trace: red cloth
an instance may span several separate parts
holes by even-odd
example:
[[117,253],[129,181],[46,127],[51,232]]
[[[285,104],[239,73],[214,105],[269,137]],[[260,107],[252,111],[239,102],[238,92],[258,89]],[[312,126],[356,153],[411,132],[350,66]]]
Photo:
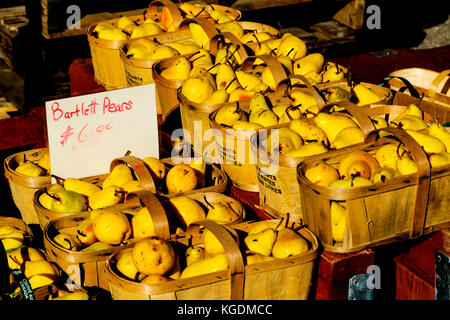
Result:
[[68,72],[70,79],[70,84],[71,96],[76,96],[88,94],[105,91],[105,88],[99,84],[95,80],[94,71],[91,59],[78,59],[73,61],[69,68]]

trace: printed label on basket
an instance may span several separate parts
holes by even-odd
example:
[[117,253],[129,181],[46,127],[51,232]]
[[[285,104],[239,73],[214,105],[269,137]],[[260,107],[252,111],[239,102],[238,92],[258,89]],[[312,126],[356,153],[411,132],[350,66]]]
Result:
[[278,194],[282,194],[282,192],[280,188],[278,188],[276,183],[277,179],[274,175],[267,174],[267,173],[258,166],[256,166],[257,176],[259,182],[261,186],[273,192]]
[[155,90],[155,84],[145,85],[50,101],[46,101],[46,116],[52,174],[63,178],[70,177],[79,178],[108,173],[111,160],[115,158],[124,156],[127,151],[137,157],[143,157],[150,156],[159,157],[159,142]]

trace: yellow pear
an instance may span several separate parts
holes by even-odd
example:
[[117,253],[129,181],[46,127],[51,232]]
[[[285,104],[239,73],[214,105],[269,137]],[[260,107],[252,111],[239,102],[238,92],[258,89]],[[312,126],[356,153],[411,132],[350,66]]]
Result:
[[162,28],[158,25],[154,23],[146,23],[141,25],[134,27],[132,32],[130,36],[130,39],[134,39],[148,36],[155,35],[159,34],[163,32]]
[[66,178],[63,185],[65,190],[70,190],[81,194],[88,197],[94,193],[101,190],[102,189],[98,186],[90,182],[81,180],[76,178]]
[[229,102],[233,102],[243,100],[249,99],[250,98],[258,92],[256,91],[246,90],[240,87],[237,88],[230,92],[229,98]]
[[375,171],[372,175],[371,179],[373,183],[377,183],[381,182],[383,183],[392,178],[398,175],[398,173],[396,169],[387,167],[381,167]]
[[295,60],[295,62],[293,65],[293,73],[296,75],[304,75],[312,71],[317,72],[321,69],[323,65],[325,60],[323,55],[319,53],[311,53],[299,59]]
[[250,100],[249,109],[251,113],[254,112],[258,112],[256,111],[270,109],[265,96],[262,93],[258,92],[253,95]]
[[123,198],[123,188],[113,185],[108,185],[110,186],[105,187],[101,190],[94,193],[88,197],[88,204],[91,209],[99,209],[108,207],[113,206],[121,202]]
[[234,210],[229,203],[223,204],[225,203],[212,203],[208,204],[208,210],[206,214],[206,219],[209,219],[214,221],[220,224],[226,224],[231,223],[239,219],[239,215]]
[[142,160],[148,167],[149,168],[153,178],[159,180],[161,180],[165,178],[167,169],[166,168],[165,164],[159,159],[155,157],[149,156],[148,157],[144,157]]
[[307,179],[313,183],[322,186],[328,186],[331,182],[339,179],[340,178],[338,170],[332,166],[322,161],[315,162],[311,167],[306,169],[304,174]]
[[275,230],[271,228],[265,228],[267,229],[255,233],[249,234],[245,237],[244,241],[247,247],[251,252],[258,253],[262,255],[267,256],[271,255],[274,244],[277,238],[277,234]]
[[148,275],[165,275],[174,267],[176,260],[175,252],[170,243],[158,237],[154,236],[142,239],[137,241],[132,251],[133,260],[138,271],[143,274]]
[[104,209],[102,213],[97,217],[93,221],[93,226],[95,235],[98,240],[104,243],[112,245],[118,245],[127,241],[131,234],[131,227],[128,219],[126,215],[120,211],[116,209]]
[[153,41],[148,39],[142,38],[134,40],[134,41],[129,43],[126,47],[127,51],[126,50],[127,57],[131,57],[135,59],[141,59],[143,58],[152,52],[156,49],[158,45]]
[[184,223],[187,228],[191,223],[205,219],[206,215],[205,211],[201,205],[196,201],[190,198],[185,196],[177,197],[170,198],[168,203],[164,205],[167,207],[171,214]]
[[133,260],[132,250],[128,250],[126,251],[122,251],[118,253],[117,261],[116,266],[117,269],[121,274],[122,275],[131,280],[138,280],[138,279],[143,277],[144,276],[140,275]]
[[230,21],[222,24],[218,24],[217,27],[222,33],[225,32],[229,32],[235,35],[238,39],[242,38],[244,34],[244,30],[242,26],[238,22],[234,21]]
[[23,231],[13,227],[5,226],[0,229],[0,240],[1,240],[6,251],[17,248],[21,246],[25,243],[25,235]]
[[445,144],[439,139],[435,137],[428,134],[419,132],[412,130],[407,129],[406,132],[407,133],[423,147],[424,151],[428,154],[444,152],[448,151],[447,150]]
[[448,152],[440,152],[438,153],[432,154],[429,156],[429,160],[432,168],[446,165],[450,164],[450,153]]
[[236,77],[234,70],[229,64],[220,64],[217,69],[216,79],[215,77],[217,89],[227,89],[232,81],[235,81]]
[[396,168],[398,172],[402,175],[407,175],[416,173],[418,170],[417,165],[412,159],[407,156],[403,155],[405,156],[399,157],[396,161]]
[[336,63],[329,62],[326,67],[325,70],[322,75],[322,81],[325,82],[329,82],[338,81],[345,78],[347,76],[346,75],[343,69],[339,67]]
[[367,178],[358,176],[355,177],[339,179],[334,181],[330,183],[328,187],[333,188],[349,188],[356,187],[369,186],[373,184],[371,180]]
[[223,89],[220,89],[215,91],[201,103],[205,104],[221,104],[227,102],[230,95],[227,90]]
[[397,122],[391,121],[392,124],[396,124],[399,127],[405,130],[410,130],[419,131],[428,128],[428,124],[422,119],[421,118],[414,115],[405,115]]
[[146,237],[155,235],[154,226],[152,218],[147,208],[143,207],[135,214],[131,220],[132,234],[133,232],[133,238],[137,239],[141,239]]
[[49,285],[56,281],[58,277],[58,272],[56,267],[50,262],[46,260],[40,260],[38,261],[25,261],[23,266],[25,276],[27,277],[32,289],[34,289],[48,285]]
[[277,60],[284,66],[288,73],[289,74],[293,73],[293,68],[294,68],[292,59],[286,56],[280,56],[276,58],[278,59]]
[[293,35],[288,35],[282,39],[278,47],[277,52],[277,56],[289,56],[292,60],[296,60],[303,57],[307,54],[307,49],[306,45],[304,41],[298,37]]
[[398,158],[397,152],[398,146],[398,144],[391,143],[381,146],[375,153],[375,158],[381,167],[387,167],[391,168],[396,169],[396,162]]
[[319,113],[314,119],[314,123],[325,132],[327,136],[329,141],[334,141],[338,132],[345,128],[349,127],[353,127],[358,128],[356,122],[351,119],[344,116],[333,115],[325,113]]
[[423,119],[424,115],[422,109],[421,109],[415,104],[409,104],[405,110],[398,116],[398,119],[400,119],[406,115],[412,115],[420,118]]
[[292,122],[291,121],[300,119],[302,116],[302,114],[299,107],[297,106],[289,106],[281,116],[278,121],[279,124],[288,123]]
[[263,126],[257,123],[250,122],[241,120],[237,120],[239,121],[235,121],[232,125],[232,128],[236,130],[254,130],[258,129],[263,128]]
[[178,56],[180,54],[175,49],[169,46],[165,45],[160,45],[152,52],[151,52],[144,56],[145,59],[154,60],[160,60]]
[[344,242],[345,229],[347,221],[347,210],[344,206],[339,203],[335,201],[331,201],[330,215],[331,225],[331,229],[333,240],[336,242]]
[[198,181],[198,177],[195,170],[187,164],[177,164],[172,167],[167,173],[166,178],[166,186],[169,194],[174,194],[181,193],[193,190],[197,187]]
[[[221,243],[217,238],[210,230],[206,229],[204,233],[203,243],[205,251],[206,254],[210,256],[221,253],[225,253],[225,250]],[[224,226],[229,233],[231,234],[234,239],[238,239],[238,236],[236,230],[230,227],[226,226]]]
[[209,14],[211,18],[213,18],[218,24],[229,22],[234,20],[230,17],[230,16],[219,10],[212,10]]
[[450,132],[445,129],[442,125],[436,122],[434,122],[428,126],[428,134],[441,140],[442,142],[446,147],[446,151],[450,153]]
[[104,28],[99,28],[99,29],[94,32],[96,32],[99,39],[116,41],[127,40],[128,38],[127,34],[121,29],[117,27],[113,26],[112,27]]
[[349,153],[341,160],[338,168],[341,178],[359,177],[370,178],[375,171],[380,167],[376,159],[369,153],[365,151],[360,150],[356,150]]
[[276,259],[275,257],[262,255],[262,254],[257,253],[255,254],[250,254],[246,256],[246,264],[249,265],[255,264],[258,263],[272,261]]
[[201,67],[206,68],[205,70],[209,68],[213,65],[211,55],[208,51],[202,48],[199,48],[189,59],[192,65],[191,76],[193,76],[192,72],[194,71],[193,69],[197,67]]
[[92,244],[87,247],[83,248],[80,252],[92,252],[106,250],[113,248],[113,246],[104,242],[96,241],[96,242]]
[[330,145],[331,150],[332,149],[339,149],[356,144],[365,142],[365,137],[361,129],[360,128],[352,127],[348,127],[339,131],[336,136],[334,140]]
[[270,228],[276,231],[281,229],[284,228],[284,224],[280,224],[279,221],[265,220],[260,220],[262,221],[252,222],[249,226],[249,227],[247,231],[247,234],[251,234],[259,232],[264,230]]
[[271,69],[267,66],[268,67],[264,67],[264,68],[261,75],[261,81],[268,86],[273,90],[275,91],[277,86],[277,85],[275,82],[274,76],[273,75]]
[[272,248],[272,256],[278,258],[284,258],[301,254],[307,252],[309,248],[308,244],[304,238],[299,234],[290,228],[284,228],[279,230]]
[[8,265],[11,270],[16,269],[20,269],[23,262],[28,261],[38,261],[45,260],[45,256],[37,249],[32,247],[26,246],[28,247],[24,247],[15,249],[7,251]]
[[356,84],[353,88],[353,90],[355,94],[358,99],[357,105],[361,106],[364,105],[372,104],[378,102],[382,100],[382,98],[375,93],[373,91],[361,84]]
[[87,292],[79,290],[80,291],[70,292],[59,297],[54,298],[51,300],[75,300],[79,301],[84,300],[89,300],[89,295]]
[[68,234],[62,233],[58,233],[53,239],[53,240],[64,248],[70,250],[77,251],[81,250],[82,246],[82,244],[78,239],[76,236]]
[[325,145],[328,145],[328,139],[325,132],[320,128],[316,125],[305,120],[299,119],[295,119],[290,122],[289,127],[294,131],[300,135],[304,141],[314,141],[319,142]]
[[189,100],[196,103],[201,103],[213,93],[215,89],[209,80],[205,77],[191,77],[185,81],[185,82],[182,86],[182,92],[185,97]]
[[257,86],[262,83],[261,79],[259,78],[255,75],[245,71],[239,70],[235,70],[235,74],[240,85],[243,89],[247,90],[251,90]]
[[219,124],[223,125],[230,126],[235,122],[243,119],[243,116],[239,109],[238,105],[237,105],[231,104],[233,105],[226,105],[220,108],[216,114],[214,120]]
[[124,164],[117,164],[112,170],[105,179],[102,184],[102,189],[104,189],[109,186],[114,185],[119,187],[123,185],[123,184],[132,180],[134,180],[133,176],[132,171],[128,165]]
[[278,124],[278,119],[274,112],[269,109],[261,109],[261,110],[253,112],[251,112],[249,118],[249,122],[255,123],[259,124],[264,127],[269,127]]
[[271,153],[278,152],[281,156],[292,150],[297,149],[303,145],[303,141],[301,137],[294,131],[287,127],[281,127],[276,129],[272,130],[267,140],[267,148]]
[[51,211],[61,212],[74,213],[85,211],[87,210],[87,204],[86,197],[79,193],[72,191],[65,190],[61,190],[54,193],[53,192],[52,199]]
[[227,257],[225,253],[220,253],[207,258],[202,259],[194,262],[190,264],[183,270],[179,279],[183,279],[201,275],[211,273],[228,269],[228,261]]
[[186,14],[186,18],[193,18],[198,16],[199,15],[205,10],[203,5],[195,4],[187,2],[180,2],[179,9]]
[[293,105],[298,106],[299,106],[302,113],[305,113],[309,106],[317,105],[317,102],[313,96],[313,95],[308,92],[298,89],[292,89],[289,95],[290,97],[293,101]]
[[20,164],[16,167],[15,172],[28,176],[34,177],[43,176],[46,174],[44,169],[39,166],[33,162],[28,160],[23,161],[19,163]]
[[51,171],[50,162],[50,156],[49,149],[45,149],[40,156],[39,161],[38,159],[37,165],[43,168],[47,171],[47,173]]
[[193,40],[202,48],[209,50],[210,42],[208,35],[200,25],[196,23],[189,23],[189,27]]
[[45,192],[40,195],[38,200],[41,205],[45,208],[51,211],[51,207],[53,199],[51,196],[56,192],[60,191],[64,189],[63,185],[56,183],[47,188]]
[[186,264],[189,265],[194,262],[197,261],[201,260],[205,258],[205,249],[202,247],[198,245],[195,245],[188,247],[185,254],[186,258]]
[[161,71],[161,76],[167,79],[172,80],[185,80],[189,78],[191,69],[191,64],[188,59],[184,56],[179,56],[165,69]]
[[167,282],[173,280],[169,278],[164,276],[159,275],[155,275],[151,274],[153,275],[148,275],[140,281],[141,283],[146,284],[152,285]]
[[310,156],[327,152],[328,150],[322,143],[318,142],[311,142],[303,145],[299,148],[288,152],[284,154],[284,156],[289,157],[306,157]]

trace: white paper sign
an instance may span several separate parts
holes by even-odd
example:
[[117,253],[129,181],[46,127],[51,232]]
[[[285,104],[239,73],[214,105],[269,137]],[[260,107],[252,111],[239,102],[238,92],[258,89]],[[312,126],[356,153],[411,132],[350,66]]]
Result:
[[128,150],[136,157],[154,156],[159,158],[159,145],[155,90],[154,84],[133,87],[51,101],[46,101],[46,116],[52,174],[64,178],[70,177],[79,178],[108,173],[111,160],[115,158],[124,156]]

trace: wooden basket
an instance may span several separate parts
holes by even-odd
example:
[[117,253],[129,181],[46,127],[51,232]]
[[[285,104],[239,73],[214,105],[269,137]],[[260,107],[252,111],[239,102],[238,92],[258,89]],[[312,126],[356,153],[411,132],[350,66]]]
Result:
[[[302,223],[303,213],[301,199],[300,185],[297,180],[297,166],[304,161],[324,156],[322,155],[316,155],[308,157],[289,157],[280,155],[274,156],[263,148],[262,140],[266,139],[267,135],[263,136],[256,134],[252,139],[252,147],[257,157],[256,171],[258,179],[260,207],[272,216],[276,218],[286,218],[288,214],[291,221],[298,223]],[[352,116],[357,120],[365,136],[375,128],[365,113],[361,108],[349,102],[340,102],[328,104],[324,104],[319,102],[320,112],[328,112],[331,107],[337,105],[343,108]],[[289,127],[289,124],[284,124],[273,128],[282,127]],[[330,155],[337,151],[332,150],[325,153]],[[313,123],[313,118],[307,118],[306,121]],[[267,167],[273,168],[267,173]]]
[[[177,92],[180,105],[180,111],[182,124],[186,140],[190,141],[196,153],[203,154],[207,147],[210,147],[214,142],[211,136],[209,141],[203,138],[206,131],[210,129],[209,116],[211,113],[230,103],[216,104],[210,104],[196,103],[189,100],[183,95],[181,88],[179,88]],[[256,59],[260,59],[264,61],[271,70],[277,84],[284,80],[288,77],[285,70],[280,62],[275,57],[268,55],[261,55],[259,56],[249,56],[241,65],[240,70],[247,71],[252,68]],[[238,101],[239,106],[248,105],[250,101],[250,98]],[[272,96],[281,95],[280,93],[275,92]]]
[[25,232],[28,237],[29,235],[29,239],[33,237],[33,233],[31,229],[26,222],[22,220],[17,218],[4,216],[0,216],[0,226],[8,226],[13,227]]
[[[157,98],[157,104],[161,111],[163,122],[169,114],[179,107],[179,102],[177,94],[178,89],[182,86],[185,80],[170,80],[161,76],[160,72],[172,63],[176,58],[170,58],[163,61],[157,62],[152,66],[152,78],[154,79]],[[219,47],[219,40],[222,36],[228,39],[236,46],[242,43],[233,35],[228,32],[220,33],[209,31],[208,32],[210,39],[210,51],[213,56],[215,56]],[[248,56],[248,55],[242,44],[238,52],[241,59],[243,62]],[[188,60],[193,55],[187,55]],[[164,97],[164,99],[160,99],[159,97]],[[241,24],[245,22],[238,22]],[[208,31],[208,28],[204,29]]]
[[[72,251],[59,246],[53,239],[58,232],[62,232],[74,234],[78,225],[83,221],[88,218],[88,215],[82,214],[62,217],[51,221],[47,224],[44,230],[44,245],[50,260],[56,263],[71,278],[73,282],[81,286],[98,286],[109,291],[109,285],[104,273],[105,267],[105,260],[112,254],[126,248],[132,247],[136,240],[132,238],[129,239],[127,244],[104,250],[89,252]],[[156,233],[166,238],[172,237],[169,222],[169,217],[164,208],[164,203],[165,199],[158,197],[152,193],[144,190],[131,193],[127,196],[127,203],[116,206],[119,209],[130,209],[134,207],[146,207],[151,215]],[[242,223],[246,216],[245,210],[243,206],[240,202],[222,194],[214,192],[197,192],[186,196],[197,201],[206,207],[207,202],[212,203],[228,202],[231,206],[239,215],[238,219],[228,225],[232,225]]]
[[[127,87],[127,81],[124,67],[120,53],[120,47],[126,44],[129,40],[116,41],[99,39],[93,36],[93,32],[96,24],[93,24],[88,27],[87,32],[88,40],[91,52],[95,78],[97,82],[108,90],[123,88]],[[162,43],[166,43],[189,38],[191,37],[189,30],[183,31],[177,31],[184,19],[177,5],[169,0],[155,0],[150,3],[148,8],[144,15],[133,16],[129,17],[139,23],[143,22],[146,18],[159,19],[161,14],[158,10],[158,6],[162,5],[168,8],[173,18],[176,32],[165,32],[159,35],[152,36],[151,38],[155,38]],[[213,8],[223,11],[234,19],[239,20],[241,15],[239,11],[220,5],[212,5]],[[208,22],[212,20],[207,13],[212,8],[208,7],[205,14],[198,17],[203,18],[207,18]],[[114,23],[119,19],[112,19],[104,22]],[[150,77],[151,75],[151,65],[150,67]]]
[[[155,194],[166,196],[169,194],[157,190],[156,185],[149,171],[141,159],[133,156],[125,156],[119,158],[113,159],[110,166],[110,173],[116,165],[124,163],[130,166],[136,174],[143,188]],[[34,208],[38,218],[42,230],[44,230],[47,223],[56,219],[76,215],[83,216],[88,216],[91,211],[86,211],[78,213],[58,212],[48,209],[42,206],[39,201],[39,197],[46,191],[45,187],[38,190],[34,195],[33,202]],[[227,179],[220,169],[215,166],[211,166],[204,186],[195,190],[183,193],[185,195],[201,191],[208,192],[206,191],[222,193],[226,190],[227,183]],[[99,175],[83,178],[81,180],[90,182],[99,185],[104,181],[108,174]],[[172,159],[162,159],[163,162],[169,167],[173,165]],[[189,157],[186,161],[190,159]]]
[[[420,68],[409,68],[405,69],[400,69],[389,74],[389,84],[392,90],[400,91],[405,85],[403,78],[410,82],[420,95],[424,94],[424,100],[426,101],[444,105],[449,107],[450,103],[450,81],[449,83],[450,68],[441,72]],[[409,90],[404,92],[410,92]]]
[[[345,188],[336,188],[322,187],[310,182],[304,175],[306,168],[313,162],[306,160],[298,166],[298,180],[300,185],[304,222],[317,236],[325,249],[334,252],[345,253],[358,251],[363,249],[404,240],[416,238],[443,228],[450,226],[448,186],[450,177],[450,165],[431,169],[428,159],[424,151],[416,141],[402,130],[397,128],[387,128],[374,131],[367,136],[365,144],[328,154],[323,155],[320,159],[331,165],[337,165],[344,156],[356,150],[362,150],[372,154],[383,145],[394,140],[386,138],[375,141],[379,131],[385,131],[394,136],[403,143],[410,152],[419,169],[418,173],[391,178],[386,182],[363,187]],[[343,242],[334,242],[331,230],[330,201],[345,201],[347,206],[347,221]]]
[[32,161],[38,161],[46,149],[42,148],[40,149],[34,149],[18,153],[11,155],[4,160],[4,169],[5,175],[8,181],[13,200],[20,212],[23,220],[28,224],[38,224],[39,220],[33,204],[34,195],[39,189],[51,184],[51,179],[50,175],[37,177],[31,177],[16,172],[15,169],[20,161],[21,161],[25,158]]
[[[200,226],[205,227],[216,235],[225,249],[229,264],[229,269],[221,271],[184,279],[175,280],[160,284],[150,285],[134,282],[123,278],[116,272],[115,267],[118,253],[114,254],[106,260],[106,275],[110,284],[110,291],[114,300],[279,300],[302,300],[307,299],[312,281],[312,275],[315,262],[318,255],[318,243],[316,238],[308,229],[304,228],[299,231],[304,238],[310,243],[310,250],[303,254],[273,261],[244,266],[243,258],[237,243],[223,227],[209,220],[204,220],[190,225],[186,238],[177,240],[185,243],[192,232],[198,233]],[[244,230],[245,226],[238,225],[234,228]],[[132,250],[130,247],[124,250]]]

